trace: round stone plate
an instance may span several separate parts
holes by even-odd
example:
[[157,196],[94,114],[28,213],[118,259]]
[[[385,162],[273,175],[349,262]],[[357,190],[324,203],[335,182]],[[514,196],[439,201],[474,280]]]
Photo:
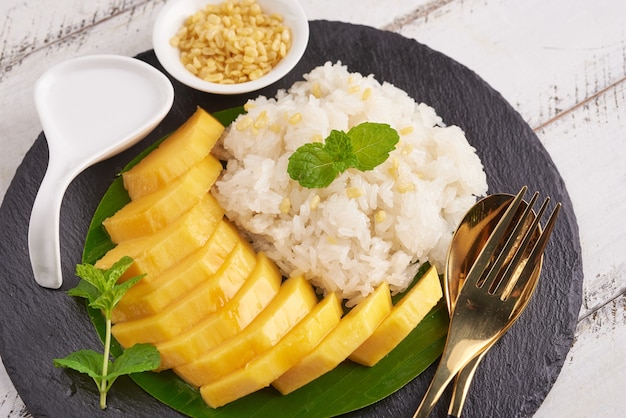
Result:
[[[172,110],[163,122],[143,141],[124,153],[90,168],[74,180],[65,196],[61,213],[61,246],[64,280],[63,290],[43,289],[35,283],[30,267],[27,243],[27,234],[30,211],[47,164],[47,147],[41,134],[18,169],[0,210],[0,281],[0,356],[13,382],[31,414],[38,417],[80,416],[88,412],[88,416],[179,416],[176,412],[155,400],[128,379],[121,379],[112,387],[107,412],[98,410],[94,383],[91,379],[53,367],[52,360],[81,348],[102,349],[82,303],[69,297],[63,291],[75,286],[74,268],[80,262],[85,235],[96,207],[115,176],[124,165],[150,144],[176,128],[200,106],[211,112],[241,105],[250,97],[260,95],[273,96],[277,89],[288,87],[316,66],[341,61],[352,72],[375,76],[376,80],[389,82],[404,90],[417,101],[432,105],[446,123],[460,126],[481,158],[485,168],[491,193],[515,193],[524,185],[564,204],[546,254],[541,279],[534,297],[519,321],[488,354],[478,371],[464,411],[464,418],[492,416],[509,417],[531,416],[538,408],[555,381],[570,348],[581,302],[582,276],[581,253],[576,219],[563,181],[550,157],[531,129],[502,97],[473,72],[447,57],[415,41],[390,32],[338,22],[314,21],[307,51],[298,66],[280,82],[253,94],[238,96],[218,96],[194,91],[173,80],[176,93]],[[428,370],[397,392],[375,404],[349,414],[361,417],[411,417],[423,396],[436,368],[434,363]],[[446,416],[448,392],[438,404],[433,416]],[[162,70],[151,50],[138,57]],[[281,415],[289,411],[275,411]]]

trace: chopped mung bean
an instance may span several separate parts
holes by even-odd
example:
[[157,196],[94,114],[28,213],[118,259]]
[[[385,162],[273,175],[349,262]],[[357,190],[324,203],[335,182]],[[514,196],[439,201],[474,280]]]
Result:
[[236,123],[236,128],[237,130],[242,132],[246,130],[253,125],[253,120],[250,116],[246,115],[243,117],[238,119]]
[[379,223],[383,223],[386,219],[386,212],[383,210],[378,210],[375,214],[375,222],[381,224]]
[[289,198],[287,197],[286,197],[281,201],[279,209],[282,214],[287,214],[290,212],[291,208],[291,202]]
[[348,88],[348,91],[350,94],[354,94],[360,91],[360,86],[358,85],[353,85]]
[[318,98],[318,99],[322,97],[322,93],[321,88],[319,83],[314,83],[312,89],[312,93],[314,96],[314,97]]
[[413,151],[413,146],[410,144],[404,144],[401,150],[401,154],[404,156],[406,156],[412,153]]
[[290,116],[288,120],[290,124],[294,125],[301,121],[302,119],[302,114],[298,112],[296,113],[295,113],[291,116]]
[[312,210],[316,210],[318,207],[321,200],[320,196],[316,194],[314,195],[313,195],[310,201],[310,209]]
[[399,134],[402,135],[408,135],[412,133],[413,133],[414,129],[412,125],[411,127],[410,125],[400,129]]
[[364,195],[364,190],[358,187],[350,187],[346,189],[346,193],[349,198],[358,198]]
[[405,182],[397,185],[397,191],[400,193],[406,193],[410,192],[415,191],[415,184],[413,183],[409,183]]
[[265,14],[255,0],[229,0],[219,4],[210,4],[187,19],[176,35],[170,40],[170,44],[179,49],[181,63],[193,74],[209,82],[226,84],[241,83],[257,79],[265,75],[286,56],[291,46],[291,30],[284,25],[282,16],[277,14]]

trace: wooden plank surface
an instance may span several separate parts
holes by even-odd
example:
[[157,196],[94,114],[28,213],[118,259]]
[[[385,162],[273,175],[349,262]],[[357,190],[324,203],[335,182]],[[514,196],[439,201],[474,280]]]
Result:
[[[612,0],[531,0],[522,2],[507,0],[301,0],[309,18],[347,21],[399,32],[446,54],[475,71],[502,94],[534,129],[550,153],[567,184],[579,222],[585,276],[583,302],[574,344],[557,383],[537,414],[541,417],[618,417],[623,415],[620,401],[626,381],[626,366],[622,360],[626,348],[626,218],[624,213],[626,198],[626,67],[626,2]],[[96,0],[88,2],[73,0],[43,0],[33,4],[15,0],[4,0],[0,6],[0,124],[2,151],[0,170],[0,196],[4,195],[17,166],[41,130],[32,102],[32,85],[47,67],[69,58],[92,53],[113,53],[131,56],[150,48],[151,26],[164,1],[128,0]],[[4,372],[0,369],[0,416],[16,417],[28,414]]]

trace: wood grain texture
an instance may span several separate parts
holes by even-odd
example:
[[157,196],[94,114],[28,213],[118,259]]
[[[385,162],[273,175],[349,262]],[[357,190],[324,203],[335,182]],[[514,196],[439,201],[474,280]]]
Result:
[[[574,109],[536,132],[551,154],[568,185],[577,185],[569,188],[577,215],[584,246],[584,268],[586,272],[583,306],[581,312],[581,319],[589,316],[626,291],[626,262],[624,252],[618,249],[626,248],[626,234],[623,228],[616,228],[616,218],[607,215],[607,208],[613,208],[617,211],[623,210],[626,199],[626,166],[623,162],[626,152],[626,116],[623,111],[626,100],[626,83],[621,83],[583,102]],[[611,167],[610,177],[599,163]]]
[[438,50],[473,69],[505,97],[521,114],[532,127],[539,127],[553,120],[582,102],[604,90],[624,81],[626,74],[626,41],[624,37],[626,25],[618,10],[625,11],[626,6],[610,0],[591,1],[587,0],[574,0],[567,2],[533,0],[522,2],[511,0],[470,0],[461,2],[449,2],[426,15],[405,23],[396,29],[404,35],[413,38]]
[[[79,35],[107,20],[119,18],[123,19],[123,15],[146,6],[150,3],[160,4],[164,1],[130,0],[95,0],[87,2],[79,0],[65,0],[57,2],[46,1],[35,4],[24,2],[3,2],[0,8],[0,16],[4,16],[1,28],[3,43],[0,50],[1,64],[3,70],[2,77],[9,76],[13,66],[18,65],[22,59],[41,49],[52,48],[59,43],[68,43],[75,44]],[[5,69],[10,70],[5,73]]]
[[[537,416],[620,417],[620,401],[626,378],[622,359],[626,340],[626,219],[623,215],[626,173],[622,160],[626,152],[625,123],[626,32],[625,21],[626,3],[612,0],[565,0],[516,2],[512,0],[300,0],[309,17],[365,24],[402,33],[447,54],[475,71],[501,93],[536,131],[564,177],[578,217],[585,273],[584,300],[575,342],[561,376]],[[164,0],[97,0],[86,2],[74,0],[27,2],[8,0],[0,4],[0,137],[3,152],[0,158],[0,196],[4,196],[17,166],[41,130],[32,102],[32,84],[47,67],[66,59],[92,53],[116,53],[131,56],[150,48],[150,29]],[[0,369],[0,416],[17,417],[26,414],[5,373]]]

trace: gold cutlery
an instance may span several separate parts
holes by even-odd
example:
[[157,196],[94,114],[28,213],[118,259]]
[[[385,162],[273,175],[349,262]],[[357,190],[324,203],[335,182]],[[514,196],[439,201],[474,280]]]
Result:
[[[466,214],[456,230],[450,244],[444,274],[444,292],[449,312],[453,311],[459,291],[470,268],[476,260],[487,239],[515,196],[508,194],[494,194],[486,197],[477,202]],[[475,372],[478,365],[486,353],[487,349],[476,357],[456,375],[453,388],[452,397],[448,411],[448,417],[457,418],[461,416],[464,403]],[[543,256],[534,269],[530,279],[533,283],[529,284],[528,291],[533,292],[539,279],[542,265]],[[509,325],[513,324],[527,304],[523,302],[509,321]],[[528,205],[523,201],[518,209],[519,213]],[[534,233],[534,239],[539,238],[540,228],[537,228]],[[532,216],[527,221],[528,226],[536,217]],[[527,248],[525,257],[530,255],[531,248]],[[532,298],[528,297],[524,300],[527,302]]]
[[528,187],[523,187],[513,200],[489,237],[471,268],[459,293],[451,318],[447,340],[440,362],[432,382],[413,418],[426,418],[453,377],[474,358],[489,348],[506,332],[521,313],[532,294],[536,281],[533,273],[541,262],[543,252],[554,227],[560,204],[556,205],[546,224],[544,231],[540,231],[540,220],[550,201],[547,197],[535,217],[532,208],[538,197],[537,192],[519,216],[518,210]]

